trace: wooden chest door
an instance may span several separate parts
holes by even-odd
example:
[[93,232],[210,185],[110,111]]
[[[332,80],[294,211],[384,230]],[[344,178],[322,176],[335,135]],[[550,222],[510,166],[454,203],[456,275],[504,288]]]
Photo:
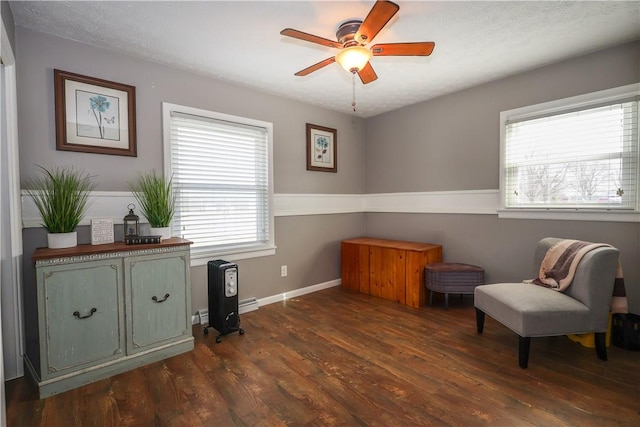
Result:
[[342,288],[358,291],[366,294],[370,293],[369,274],[369,247],[365,245],[342,242],[341,247],[341,252]]
[[406,262],[406,251],[392,248],[369,246],[369,272],[370,294],[376,296],[404,304],[406,300],[405,292]]

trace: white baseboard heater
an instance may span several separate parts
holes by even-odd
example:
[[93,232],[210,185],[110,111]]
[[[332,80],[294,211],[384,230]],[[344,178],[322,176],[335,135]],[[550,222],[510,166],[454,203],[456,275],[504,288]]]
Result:
[[253,311],[258,310],[259,306],[258,300],[254,297],[250,298],[239,302],[239,313],[242,314]]
[[[250,298],[239,302],[239,314],[242,314],[257,310],[259,309],[259,301],[254,297]],[[207,308],[196,311],[196,315],[192,316],[192,323],[195,324],[207,325],[209,321],[209,312]]]

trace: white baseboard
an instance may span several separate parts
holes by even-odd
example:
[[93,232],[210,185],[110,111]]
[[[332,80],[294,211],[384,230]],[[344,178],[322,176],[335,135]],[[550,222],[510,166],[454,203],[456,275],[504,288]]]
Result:
[[341,286],[341,279],[336,279],[330,281],[302,288],[272,296],[259,299],[258,301],[260,306],[266,305],[287,300],[295,297],[315,292],[337,286]]
[[[239,306],[239,313],[243,314],[248,312],[257,310],[258,307],[287,300],[296,297],[341,285],[341,279],[336,279],[330,281],[306,287],[260,299],[250,298],[241,302]],[[199,324],[200,322],[199,314],[192,315],[192,324]],[[202,308],[197,310],[198,313],[206,309]]]

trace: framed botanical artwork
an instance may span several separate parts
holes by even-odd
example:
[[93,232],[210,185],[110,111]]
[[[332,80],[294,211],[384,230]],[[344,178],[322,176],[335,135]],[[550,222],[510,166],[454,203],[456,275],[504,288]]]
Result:
[[337,130],[308,123],[306,124],[307,142],[307,170],[314,171],[337,172]]
[[54,74],[56,136],[56,149],[58,150],[129,156],[137,156],[136,145],[135,87],[128,85],[81,75],[55,69]]

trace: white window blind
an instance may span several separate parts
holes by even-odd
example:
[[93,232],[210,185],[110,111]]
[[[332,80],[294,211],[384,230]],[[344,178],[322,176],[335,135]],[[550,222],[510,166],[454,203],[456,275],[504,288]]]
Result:
[[595,103],[585,106],[567,108],[537,115],[529,115],[524,119],[506,120],[503,163],[503,187],[505,208],[583,209],[632,210],[637,208],[638,162],[638,98],[625,99]]
[[222,119],[216,118],[215,112],[208,116],[185,113],[172,109],[169,115],[170,163],[176,207],[173,222],[173,233],[193,242],[192,253],[196,258],[200,254],[224,254],[254,251],[273,246],[272,226],[269,152],[271,132],[271,124],[227,116]]

